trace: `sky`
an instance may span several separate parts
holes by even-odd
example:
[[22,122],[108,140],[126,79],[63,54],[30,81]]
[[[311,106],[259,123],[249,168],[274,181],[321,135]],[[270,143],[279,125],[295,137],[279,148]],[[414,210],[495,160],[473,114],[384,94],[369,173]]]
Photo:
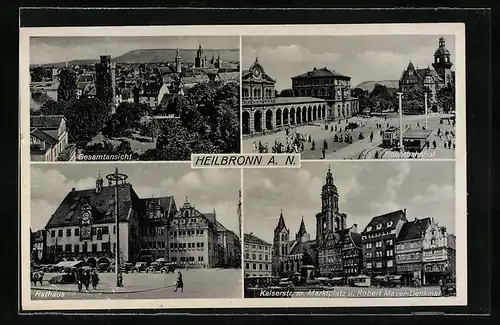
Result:
[[303,215],[306,228],[312,239],[316,239],[316,225],[315,214],[321,211],[321,190],[326,178],[329,165],[339,194],[339,211],[347,214],[347,227],[357,223],[360,233],[373,217],[406,208],[408,221],[416,218],[432,217],[441,225],[446,226],[449,233],[455,233],[455,212],[454,161],[420,162],[341,162],[303,162],[300,169],[244,169],[243,212],[243,228],[245,233],[253,232],[256,236],[270,243],[273,243],[273,231],[278,223],[281,209],[292,239],[297,232]]
[[455,40],[453,35],[392,35],[376,36],[364,35],[362,36],[248,36],[242,38],[242,63],[243,69],[247,69],[254,63],[256,56],[267,74],[277,81],[276,90],[291,88],[291,77],[304,73],[313,69],[325,67],[351,77],[351,83],[353,87],[364,81],[391,80],[399,80],[401,74],[411,60],[415,67],[424,68],[432,65],[434,52],[439,46],[439,36],[445,36],[446,46],[451,53],[451,61],[454,62],[455,48]]
[[114,57],[122,55],[132,50],[143,49],[173,49],[177,48],[184,49],[197,49],[200,43],[204,49],[239,49],[239,37],[235,36],[202,36],[198,37],[188,36],[176,37],[178,36],[163,36],[137,37],[32,37],[30,40],[30,64],[36,64],[55,63],[69,61],[79,59],[98,59],[100,55],[110,55]]
[[[238,197],[241,181],[241,173],[239,169],[191,169],[191,163],[165,163],[161,164],[143,163],[131,164],[127,163],[118,166],[119,172],[129,175],[128,181],[140,198],[167,196],[174,196],[176,204],[178,208],[184,203],[187,195],[191,204],[202,213],[212,213],[215,208],[217,220],[227,228],[238,234],[239,230],[237,211]],[[95,188],[95,181],[99,171],[103,179],[106,174],[113,173],[117,166],[113,164],[104,164],[49,164],[31,165],[31,227],[33,231],[43,228],[64,198],[72,188],[79,189],[88,189]]]

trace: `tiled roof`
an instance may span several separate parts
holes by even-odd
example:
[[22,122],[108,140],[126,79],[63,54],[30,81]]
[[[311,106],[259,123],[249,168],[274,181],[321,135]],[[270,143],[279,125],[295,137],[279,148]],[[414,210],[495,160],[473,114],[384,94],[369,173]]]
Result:
[[230,231],[227,228],[218,221],[216,221],[217,229],[217,231],[221,232],[224,231]]
[[[92,208],[92,216],[94,224],[112,223],[115,221],[114,212],[114,200],[115,186],[103,186],[101,193],[96,193],[95,189],[91,189],[70,191],[66,196],[49,220],[47,224],[48,228],[54,227],[73,226],[79,225],[81,212],[84,202],[88,199]],[[122,184],[118,186],[119,208],[119,218],[120,222],[124,222],[128,221],[130,207],[142,214],[144,210],[144,206],[130,184]]]
[[361,234],[357,233],[355,233],[351,232],[350,234],[355,244],[355,245],[360,246],[362,242],[362,239]]
[[297,242],[293,247],[290,253],[290,255],[298,254],[302,253],[306,251],[310,251],[312,248],[312,244],[314,244],[310,241],[305,241],[307,242]]
[[311,103],[325,103],[326,105],[326,100],[320,98],[310,97],[276,97],[274,101],[278,104],[290,104]]
[[249,234],[245,233],[244,236],[244,242],[247,243],[258,244],[262,245],[266,245],[271,246],[271,244],[267,242],[252,234]]
[[398,241],[404,241],[409,240],[418,239],[423,237],[425,231],[430,224],[432,220],[428,217],[423,219],[417,219],[413,221],[405,223],[402,227],[398,237]]
[[164,211],[168,211],[172,204],[174,200],[174,196],[166,196],[168,197],[163,197],[145,198],[141,198],[142,203],[143,202],[145,211],[146,210],[151,209],[153,209],[158,206],[164,210]]
[[207,219],[212,223],[216,224],[217,226],[216,219],[216,214],[214,213],[203,213],[201,214],[207,218],[205,219]]
[[36,115],[30,117],[30,127],[32,128],[47,129],[57,129],[60,125],[63,118],[64,120],[64,115]]
[[37,128],[31,130],[30,135],[33,136],[49,145],[52,147],[58,143],[58,140],[53,137],[45,132]]
[[291,78],[294,79],[311,78],[326,77],[334,77],[349,78],[350,80],[350,77],[337,72],[335,70],[331,71],[325,67],[319,69],[315,68],[313,70]]
[[[399,221],[407,221],[404,210],[398,210],[392,212],[374,217],[367,225],[362,233],[366,233],[368,228],[368,227],[372,227],[370,232],[385,230],[390,229],[394,229]],[[376,228],[379,223],[382,227],[379,229]],[[388,226],[391,221],[392,225]]]
[[222,80],[234,80],[239,79],[239,72],[220,72],[219,74],[218,72],[218,77]]

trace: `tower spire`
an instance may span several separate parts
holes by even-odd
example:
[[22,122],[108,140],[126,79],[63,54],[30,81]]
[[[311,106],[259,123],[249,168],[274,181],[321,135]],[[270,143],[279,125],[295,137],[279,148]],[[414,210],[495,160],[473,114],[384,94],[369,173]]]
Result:
[[278,230],[282,230],[280,229],[286,228],[286,226],[283,215],[282,210],[281,208],[280,213],[280,215],[277,227],[275,228]]

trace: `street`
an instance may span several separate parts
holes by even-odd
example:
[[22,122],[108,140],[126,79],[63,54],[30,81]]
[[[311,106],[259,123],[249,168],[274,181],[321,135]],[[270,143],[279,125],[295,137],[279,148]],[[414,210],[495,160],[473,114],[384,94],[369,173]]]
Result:
[[43,286],[31,287],[31,300],[48,300],[52,299],[61,300],[96,299],[160,299],[183,298],[242,298],[241,269],[191,269],[187,270],[181,269],[184,285],[184,291],[173,292],[178,272],[168,274],[154,273],[132,273],[124,274],[123,282],[124,287],[116,289],[116,278],[114,273],[99,273],[100,281],[96,292],[77,292],[77,284],[53,285],[49,284],[47,280],[56,274],[45,274]]
[[[376,124],[382,124],[382,130],[390,126],[399,127],[399,115],[395,113],[388,113],[387,118],[381,117],[353,117],[346,121],[328,123],[328,130],[325,130],[325,123],[318,123],[314,125],[300,126],[294,129],[299,133],[309,135],[315,143],[315,150],[311,150],[312,142],[305,142],[304,150],[301,154],[301,159],[322,159],[322,150],[324,139],[328,144],[328,148],[325,152],[325,159],[375,159],[378,152],[378,159],[395,159],[399,158],[390,149],[379,147],[382,141],[380,133],[381,129],[377,129]],[[444,148],[444,141],[437,136],[438,128],[443,135],[446,130],[455,132],[455,128],[447,122],[440,124],[440,119],[445,115],[429,114],[427,119],[428,127],[432,132],[428,139],[431,145],[430,149],[424,149],[421,153],[421,158],[430,159],[453,159],[455,155],[455,149]],[[286,143],[285,130],[243,140],[243,153],[256,153],[253,148],[254,144],[258,147],[259,142],[268,146],[269,154],[275,141]],[[345,127],[351,122],[358,123],[359,127],[353,130],[347,131],[353,140],[352,144],[333,141],[335,134],[341,135],[340,131],[331,131],[331,127],[337,126],[337,130],[342,130],[345,135]],[[403,129],[408,125],[413,129],[420,128],[425,125],[425,115],[403,115]],[[357,139],[360,133],[364,134],[364,139]],[[437,146],[435,150],[432,145],[435,139]],[[370,140],[370,135],[373,131],[373,141]]]

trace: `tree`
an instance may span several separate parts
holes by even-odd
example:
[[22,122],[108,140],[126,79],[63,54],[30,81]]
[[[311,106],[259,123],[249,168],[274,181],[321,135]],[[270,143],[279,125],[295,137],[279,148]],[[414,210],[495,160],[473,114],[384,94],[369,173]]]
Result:
[[403,107],[405,107],[407,112],[412,113],[416,113],[421,114],[424,110],[424,90],[422,86],[418,85],[414,85],[414,86],[407,89],[403,96]]
[[93,98],[83,98],[78,100],[72,101],[67,110],[63,113],[67,120],[69,136],[69,141],[75,143],[79,146],[83,146],[90,141],[93,137],[99,133],[106,123],[109,117],[110,109],[100,100]]
[[369,92],[360,88],[356,88],[352,90],[352,95],[357,98],[358,98],[360,111],[361,112],[368,109],[371,109],[372,105],[372,103],[369,97]]
[[449,112],[450,110],[454,110],[455,106],[455,87],[454,85],[450,85],[447,87],[442,88],[437,92],[436,97],[438,102],[445,112]]
[[289,88],[288,89],[284,89],[279,93],[279,97],[293,97],[294,95],[293,90]]
[[116,147],[115,151],[119,154],[132,154],[133,152],[129,141],[125,140],[124,140],[120,142],[120,144]]
[[66,118],[68,118],[68,111],[70,108],[72,104],[72,102],[68,101],[69,102],[61,101],[55,101],[51,99],[49,99],[40,107],[40,111],[42,115],[65,115]]
[[60,81],[57,92],[57,97],[59,101],[67,101],[71,100],[76,99],[77,86],[76,85],[76,75],[74,71],[70,69],[63,69],[61,72],[59,77]]

